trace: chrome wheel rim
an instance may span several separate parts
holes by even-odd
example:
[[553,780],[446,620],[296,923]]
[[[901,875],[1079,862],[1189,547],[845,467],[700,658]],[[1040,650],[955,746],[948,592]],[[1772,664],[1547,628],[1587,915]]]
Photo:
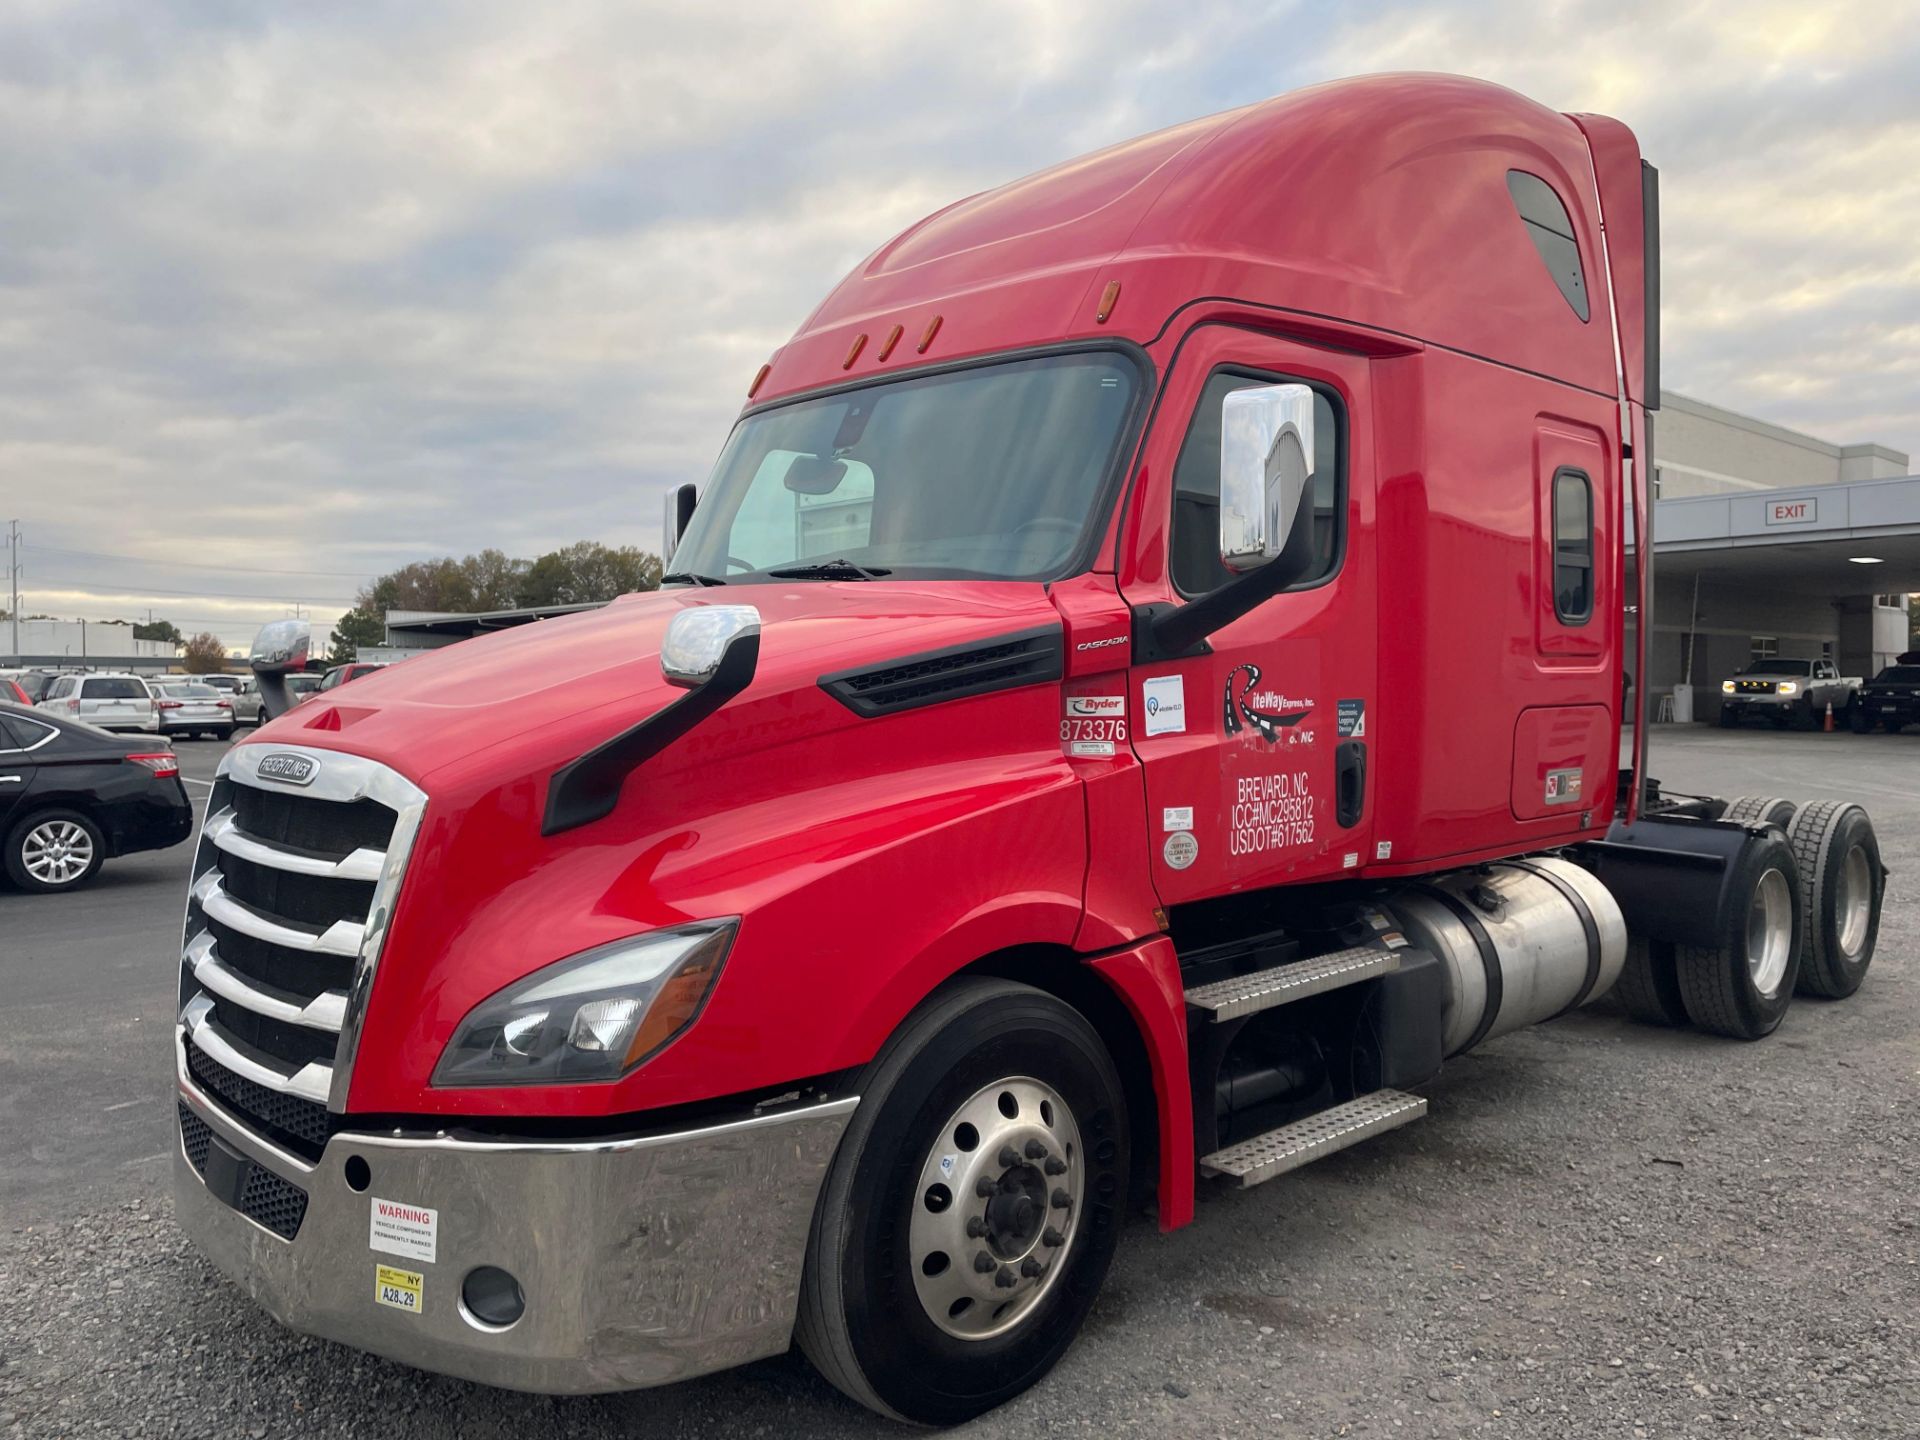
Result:
[[1855,845],[1848,852],[1841,868],[1836,899],[1836,917],[1838,924],[1838,948],[1847,960],[1856,960],[1864,948],[1870,921],[1872,901],[1872,880],[1869,860],[1863,846]]
[[1771,998],[1779,992],[1791,952],[1793,920],[1791,898],[1785,875],[1779,869],[1769,869],[1761,877],[1755,888],[1747,921],[1747,957],[1753,984],[1762,997]]
[[943,1332],[961,1340],[982,1340],[1006,1333],[1028,1315],[1057,1282],[1075,1242],[1085,1183],[1084,1157],[1075,1116],[1057,1091],[1036,1079],[1015,1076],[982,1088],[947,1118],[921,1168],[908,1236],[915,1291],[930,1320]]
[[94,842],[84,827],[72,821],[54,820],[36,826],[27,833],[22,844],[22,863],[28,874],[43,884],[62,885],[73,882],[86,873],[95,858]]

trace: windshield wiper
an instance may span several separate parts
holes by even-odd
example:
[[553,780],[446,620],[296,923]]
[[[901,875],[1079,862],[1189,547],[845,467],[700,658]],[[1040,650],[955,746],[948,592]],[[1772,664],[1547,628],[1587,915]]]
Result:
[[728,583],[723,579],[693,572],[673,572],[663,576],[660,583],[664,584],[680,582],[693,584],[702,587],[723,585]]
[[766,574],[774,578],[868,580],[878,579],[892,573],[890,569],[875,567],[863,567],[843,558],[811,564],[768,570]]

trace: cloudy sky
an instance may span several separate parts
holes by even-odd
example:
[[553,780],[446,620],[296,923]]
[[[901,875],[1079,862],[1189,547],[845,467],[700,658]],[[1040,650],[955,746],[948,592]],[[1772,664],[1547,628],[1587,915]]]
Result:
[[241,643],[297,603],[329,623],[364,579],[409,560],[494,545],[524,556],[583,537],[655,547],[662,489],[705,474],[754,371],[835,279],[890,234],[941,203],[1127,136],[1336,76],[1391,69],[1459,70],[1506,83],[1553,106],[1621,116],[1662,171],[1666,256],[1668,386],[1838,441],[1875,440],[1920,454],[1920,0],[1851,4],[1505,0],[1413,4],[1097,3],[432,3],[351,4],[0,0],[0,518],[23,522],[26,609],[102,618],[153,612]]

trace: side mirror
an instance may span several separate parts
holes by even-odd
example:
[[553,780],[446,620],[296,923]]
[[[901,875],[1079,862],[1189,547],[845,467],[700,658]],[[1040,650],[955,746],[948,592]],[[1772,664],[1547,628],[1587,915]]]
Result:
[[669,569],[673,554],[693,515],[697,496],[696,487],[689,483],[674,488],[667,492],[664,503],[662,556],[663,570]]
[[1219,556],[1226,569],[1244,574],[1278,559],[1287,549],[1312,481],[1314,448],[1313,392],[1307,385],[1281,384],[1233,391],[1223,401],[1220,483]]
[[303,671],[308,665],[312,641],[311,626],[306,620],[287,619],[268,623],[259,630],[251,648],[250,665],[256,675],[279,674]]
[[748,605],[705,605],[679,610],[670,621],[659,658],[664,678],[674,685],[690,689],[702,687],[714,680],[733,648],[751,638],[755,657],[762,619],[756,607]]

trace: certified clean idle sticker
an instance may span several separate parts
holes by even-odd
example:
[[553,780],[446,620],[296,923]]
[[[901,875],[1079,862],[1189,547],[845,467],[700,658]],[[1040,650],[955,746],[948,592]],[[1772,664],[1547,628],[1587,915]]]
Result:
[[433,1263],[436,1259],[437,1235],[437,1210],[375,1197],[371,1200],[369,1242],[370,1249]]
[[423,1274],[384,1265],[376,1265],[375,1299],[377,1303],[415,1314],[421,1313],[423,1306]]
[[1145,733],[1149,736],[1167,733],[1183,732],[1187,729],[1184,702],[1184,681],[1181,675],[1150,677],[1143,682],[1142,705],[1145,716]]
[[1199,852],[1198,842],[1190,831],[1178,831],[1168,835],[1163,847],[1163,858],[1169,867],[1176,870],[1185,870],[1195,863]]

